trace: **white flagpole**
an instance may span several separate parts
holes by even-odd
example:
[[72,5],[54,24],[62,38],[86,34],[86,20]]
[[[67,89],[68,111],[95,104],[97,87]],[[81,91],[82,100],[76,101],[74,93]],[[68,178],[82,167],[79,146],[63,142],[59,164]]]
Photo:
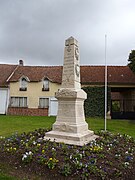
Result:
[[107,128],[106,125],[107,127],[106,119],[107,121],[107,54],[106,56],[107,52],[107,35],[105,35],[105,115],[104,128],[105,132]]

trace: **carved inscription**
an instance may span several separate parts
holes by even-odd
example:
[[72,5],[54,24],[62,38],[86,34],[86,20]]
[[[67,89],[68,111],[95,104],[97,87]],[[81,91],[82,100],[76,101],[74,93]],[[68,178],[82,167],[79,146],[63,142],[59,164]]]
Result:
[[63,71],[62,86],[64,87],[68,87],[66,88],[70,87],[73,87],[74,85],[74,57],[72,52],[65,52],[64,62]]
[[79,61],[79,49],[77,43],[77,41],[72,37],[67,40],[66,41],[65,45],[66,45],[65,49],[64,58],[63,73],[62,78],[62,88],[73,88],[77,87],[77,88],[81,86],[76,83],[80,83],[80,72],[79,68],[80,70]]

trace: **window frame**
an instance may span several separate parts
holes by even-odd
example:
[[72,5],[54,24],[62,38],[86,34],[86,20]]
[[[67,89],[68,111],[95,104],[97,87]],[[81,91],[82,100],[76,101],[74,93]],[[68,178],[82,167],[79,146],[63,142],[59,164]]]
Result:
[[44,78],[43,80],[43,84],[42,91],[49,91],[49,79],[48,78]]
[[[50,102],[50,98],[48,97],[39,97],[38,106],[38,108],[43,109],[49,108]],[[47,103],[43,102],[44,106],[43,104],[42,106],[40,100],[42,99],[47,99],[48,101],[46,106],[45,104]]]
[[[10,107],[21,108],[27,108],[28,106],[28,97],[22,97],[18,96],[20,97],[16,96],[11,96],[10,99]],[[11,102],[14,101],[13,103]],[[14,99],[14,100],[13,101],[13,99]],[[21,106],[21,104],[22,104],[22,105]]]
[[[24,76],[20,78],[20,86],[19,90],[22,91],[27,91],[27,88],[29,80],[27,77]],[[24,82],[24,80],[25,80],[25,81]]]

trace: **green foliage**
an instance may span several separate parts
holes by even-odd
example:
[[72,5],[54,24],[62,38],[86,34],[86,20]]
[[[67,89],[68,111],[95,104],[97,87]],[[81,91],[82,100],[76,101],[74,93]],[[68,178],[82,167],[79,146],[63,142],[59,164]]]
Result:
[[72,168],[70,164],[68,163],[64,164],[62,164],[60,168],[60,173],[65,176],[67,176],[71,174],[72,172],[71,168]]
[[6,175],[2,174],[0,174],[0,180],[17,180],[17,178]]
[[46,164],[47,164],[47,165],[49,169],[54,169],[56,165],[59,161],[55,158],[49,158],[49,159]]
[[[104,87],[83,87],[83,89],[87,94],[87,99],[86,99],[84,104],[85,114],[86,117],[94,117],[98,116],[100,117],[104,117],[104,104],[105,94]],[[109,111],[110,101],[110,88],[108,88],[108,109]]]
[[115,100],[117,101],[112,101],[112,111],[115,112],[120,112],[120,101]]
[[129,55],[128,62],[129,62],[128,65],[133,72],[135,73],[135,50],[131,50],[131,51]]

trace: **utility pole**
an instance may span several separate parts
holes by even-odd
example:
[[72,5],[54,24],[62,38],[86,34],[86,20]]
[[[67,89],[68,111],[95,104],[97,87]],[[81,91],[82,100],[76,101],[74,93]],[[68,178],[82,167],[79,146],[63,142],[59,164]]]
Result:
[[106,125],[107,127],[107,121],[106,123],[107,117],[107,35],[105,35],[105,114],[104,127],[105,132],[107,128]]

